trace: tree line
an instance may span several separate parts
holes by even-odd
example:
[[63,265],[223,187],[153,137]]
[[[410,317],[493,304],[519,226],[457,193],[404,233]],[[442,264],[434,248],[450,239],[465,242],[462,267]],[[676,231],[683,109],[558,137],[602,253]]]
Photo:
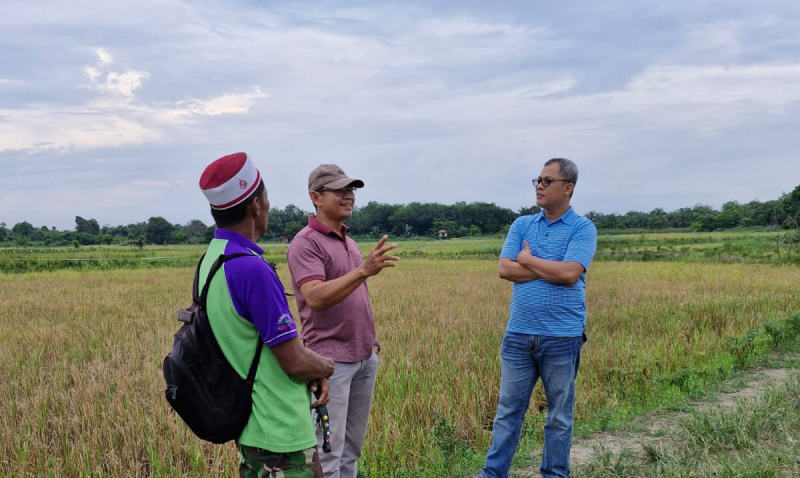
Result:
[[[377,238],[385,233],[397,238],[434,237],[439,230],[446,230],[449,237],[461,237],[504,234],[515,218],[539,212],[537,205],[515,211],[489,203],[478,202],[472,203],[459,202],[452,205],[415,202],[403,205],[382,204],[374,201],[354,209],[353,215],[347,222],[353,236]],[[797,229],[800,212],[800,185],[790,193],[784,194],[778,199],[762,202],[755,200],[744,204],[733,201],[725,203],[719,211],[705,204],[682,208],[669,212],[657,207],[648,213],[632,211],[625,214],[607,214],[591,211],[585,214],[600,230],[635,231],[670,229],[708,231],[742,228],[767,227],[790,229]],[[150,217],[148,221],[118,226],[100,226],[97,220],[75,216],[75,229],[61,231],[45,226],[37,227],[24,220],[9,228],[4,222],[0,222],[0,244],[22,246],[38,244],[48,246],[114,244],[132,245],[141,247],[145,244],[203,244],[213,239],[214,228],[195,218],[185,224],[173,224],[163,217]],[[282,209],[274,207],[270,212],[268,232],[259,240],[266,241],[289,240],[306,225],[309,212],[291,204]]]

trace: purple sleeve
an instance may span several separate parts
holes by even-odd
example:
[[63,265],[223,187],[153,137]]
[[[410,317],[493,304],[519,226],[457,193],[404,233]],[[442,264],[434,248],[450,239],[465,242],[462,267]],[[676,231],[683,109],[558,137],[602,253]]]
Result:
[[271,347],[298,336],[296,325],[284,293],[283,285],[273,270],[262,258],[255,256],[251,258],[241,258],[231,260],[224,265],[225,274],[232,301],[238,313],[244,318],[254,324],[265,344]]
[[323,256],[317,245],[310,240],[301,236],[294,239],[287,252],[287,261],[294,284],[298,288],[305,283],[314,280],[326,280],[324,261]]

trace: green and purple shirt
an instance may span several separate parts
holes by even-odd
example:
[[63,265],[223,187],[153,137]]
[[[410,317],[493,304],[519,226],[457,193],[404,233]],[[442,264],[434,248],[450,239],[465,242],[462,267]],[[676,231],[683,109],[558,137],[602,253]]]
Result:
[[282,284],[272,268],[261,256],[264,251],[252,241],[232,231],[218,228],[201,265],[199,287],[203,288],[212,264],[221,254],[248,253],[253,257],[242,257],[227,261],[212,279],[207,298],[207,311],[211,328],[225,356],[242,378],[246,377],[255,353],[259,335],[268,348],[262,351],[253,389],[253,406],[250,419],[238,440],[241,444],[275,452],[292,452],[316,446],[315,431],[310,412],[310,396],[306,383],[294,379],[285,372],[269,348],[298,336],[296,325],[289,308]]

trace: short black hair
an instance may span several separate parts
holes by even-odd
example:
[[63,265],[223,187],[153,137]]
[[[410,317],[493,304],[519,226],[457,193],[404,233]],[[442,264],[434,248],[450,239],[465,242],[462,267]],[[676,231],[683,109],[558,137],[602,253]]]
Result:
[[248,207],[254,200],[256,196],[261,197],[265,188],[263,180],[261,180],[259,185],[254,192],[246,199],[242,202],[231,208],[222,210],[211,208],[211,214],[217,227],[223,228],[235,225],[245,219]]

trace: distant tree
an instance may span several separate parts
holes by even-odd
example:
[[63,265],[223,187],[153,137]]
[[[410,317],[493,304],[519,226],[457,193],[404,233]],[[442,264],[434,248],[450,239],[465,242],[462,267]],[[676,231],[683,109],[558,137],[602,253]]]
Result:
[[465,214],[457,220],[460,226],[468,227],[472,225],[478,226],[482,232],[491,233],[499,231],[504,225],[512,223],[517,216],[512,210],[506,208],[502,208],[492,203],[483,203],[479,202],[466,205],[463,209]]
[[701,216],[698,220],[701,226],[700,230],[705,231],[713,231],[716,226],[716,222],[714,216]]
[[128,233],[127,237],[131,238],[136,239],[140,237],[146,237],[147,222],[141,222],[137,223],[129,224],[126,228]]
[[109,235],[110,234],[106,234],[99,237],[102,244],[108,245],[112,244],[114,239],[113,236]]
[[173,243],[184,244],[188,242],[188,236],[182,231],[178,230],[173,233],[173,237],[172,241]]
[[303,229],[303,224],[297,221],[293,221],[288,223],[285,227],[283,231],[283,236],[288,236],[291,240],[299,231]]
[[27,239],[31,238],[34,232],[34,228],[31,224],[26,221],[24,221],[14,225],[12,229],[14,236],[19,237],[24,237]]
[[80,233],[75,233],[75,239],[82,245],[95,245],[100,243],[100,237],[84,232]]
[[434,222],[433,227],[430,231],[430,235],[435,236],[439,230],[446,230],[448,233],[448,237],[459,237],[458,225],[453,221],[438,220]]
[[[797,185],[792,192],[783,196],[780,201],[782,206],[781,208],[785,214],[787,218],[793,218],[798,216],[798,211],[800,211],[800,185]],[[781,222],[785,222],[784,218]]]
[[411,208],[407,206],[401,206],[396,209],[389,218],[388,220],[392,225],[390,232],[394,235],[407,235],[406,230],[414,230],[418,225],[419,227],[422,218],[416,216],[415,211]]
[[148,221],[145,230],[145,237],[148,243],[153,244],[165,244],[169,243],[172,237],[174,226],[162,217],[151,217]]
[[534,206],[524,207],[520,208],[518,212],[518,216],[522,216],[538,214],[540,211],[541,213],[541,208],[536,205],[532,205]]
[[645,213],[633,211],[630,211],[621,218],[623,222],[627,228],[647,228],[649,216]]
[[96,219],[89,219],[87,220],[79,216],[75,216],[75,221],[76,225],[75,230],[76,233],[84,233],[96,236],[100,234],[100,227]]
[[695,217],[693,213],[691,208],[685,207],[669,213],[667,215],[670,223],[670,227],[677,228],[685,228],[690,227],[693,222],[695,221]]
[[301,224],[305,223],[305,220],[308,215],[307,212],[292,204],[289,204],[284,208],[283,213],[284,219],[287,223],[292,222],[297,222]]
[[214,239],[216,227],[212,225],[207,228],[204,237],[204,242],[209,242]]
[[[379,203],[372,201],[366,205],[357,209],[346,223],[351,229],[353,234],[358,235],[369,235],[376,237],[392,231],[389,219],[394,213],[398,207],[392,205]],[[404,220],[404,223],[410,223],[417,232],[423,231],[414,224]]]
[[72,246],[76,249],[78,249],[80,246],[81,245],[78,240],[73,240],[72,242]]
[[194,243],[198,243],[205,242],[205,235],[207,227],[201,220],[194,219],[179,228],[182,233],[186,236],[188,242]]
[[745,211],[745,207],[734,201],[724,203],[721,212],[716,216],[715,221],[716,228],[721,229],[727,229],[737,227],[740,223]]
[[669,219],[667,214],[662,208],[657,208],[649,213],[649,217],[647,223],[648,228],[653,229],[661,229],[668,228],[670,225]]

